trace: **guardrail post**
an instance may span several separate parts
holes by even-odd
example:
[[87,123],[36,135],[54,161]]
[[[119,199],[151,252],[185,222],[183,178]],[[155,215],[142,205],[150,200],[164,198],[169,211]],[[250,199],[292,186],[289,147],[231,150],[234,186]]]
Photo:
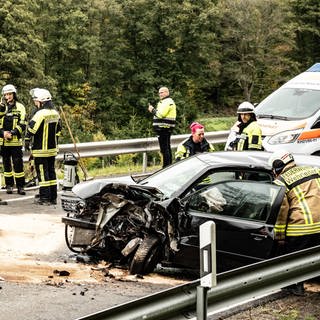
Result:
[[213,221],[207,221],[201,225],[199,230],[200,240],[200,286],[197,287],[197,320],[207,320],[207,293],[209,288],[216,286],[216,257],[215,224]]
[[207,293],[209,288],[200,286],[197,286],[197,307],[196,305],[197,313],[197,320],[206,320],[207,318],[207,304],[208,306],[207,297]]
[[146,172],[147,164],[147,153],[145,152],[143,152],[143,165],[142,172],[145,173]]

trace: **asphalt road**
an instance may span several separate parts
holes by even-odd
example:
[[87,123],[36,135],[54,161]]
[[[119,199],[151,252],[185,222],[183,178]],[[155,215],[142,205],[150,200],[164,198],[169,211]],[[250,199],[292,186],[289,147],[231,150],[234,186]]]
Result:
[[[60,202],[55,206],[39,206],[33,203],[33,198],[36,191],[30,191],[23,197],[16,194],[8,195],[0,189],[0,197],[5,201],[6,205],[0,205],[0,320],[74,320],[107,308],[175,286],[187,281],[168,276],[153,274],[140,278],[129,275],[126,270],[111,268],[107,262],[91,265],[76,262],[75,256],[69,251],[64,242],[64,225],[60,222],[64,213],[60,206]],[[232,316],[220,317],[218,319],[242,320],[263,319],[267,320],[302,319],[319,319],[320,291],[319,283],[306,283],[307,292],[305,297],[288,296],[272,302],[254,307],[243,307],[244,311]]]
[[26,196],[8,195],[1,189],[0,196],[7,204],[0,207],[0,320],[9,320],[13,319],[26,320],[71,320],[144,296],[148,295],[185,282],[169,277],[154,274],[139,278],[129,275],[126,270],[112,268],[105,262],[95,265],[89,265],[77,262],[74,255],[69,251],[64,242],[64,226],[61,222],[61,218],[64,214],[59,201],[57,206],[40,206],[33,203],[35,191],[29,191]]

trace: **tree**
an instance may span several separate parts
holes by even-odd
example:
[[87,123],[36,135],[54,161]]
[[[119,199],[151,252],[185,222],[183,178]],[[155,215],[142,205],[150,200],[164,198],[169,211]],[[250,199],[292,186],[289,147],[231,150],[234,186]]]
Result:
[[212,60],[216,55],[216,47],[214,43],[214,31],[208,19],[215,13],[213,9],[216,1],[171,1],[169,6],[167,1],[136,0],[120,1],[114,0],[107,3],[103,16],[100,34],[102,48],[100,67],[99,88],[101,95],[99,106],[101,113],[106,116],[102,119],[107,131],[112,131],[112,126],[124,128],[131,119],[135,118],[139,119],[138,134],[151,135],[151,119],[147,111],[147,101],[155,103],[157,99],[156,94],[161,85],[168,86],[178,107],[178,130],[186,130],[188,123],[194,119],[197,110],[206,104],[204,91],[211,87],[212,83],[216,83],[216,74]]
[[297,50],[295,55],[295,59],[300,62],[304,69],[309,67],[316,62],[320,62],[320,8],[318,0],[306,0],[302,1],[296,0],[291,0],[290,3],[292,7],[297,25],[296,31],[297,43]]
[[38,6],[36,1],[24,0],[10,1],[12,0],[3,0],[0,9],[0,71],[0,85],[11,83],[18,87],[19,95],[22,100],[26,100],[29,96],[28,92],[33,85],[44,78],[42,60],[38,58],[43,53],[44,47],[40,35],[35,32],[36,18],[34,11]]
[[290,13],[289,8],[285,1],[279,0],[272,0],[268,1],[260,0],[226,0],[219,3],[219,10],[222,15],[220,29],[221,44],[222,54],[221,67],[222,82],[220,86],[221,90],[221,94],[224,98],[221,102],[228,104],[238,103],[244,99],[250,101],[253,99],[256,101],[279,86],[292,72],[296,71],[297,65],[290,56],[295,48],[293,28],[294,30],[294,26],[290,21]]
[[39,10],[39,32],[42,36],[42,40],[45,44],[46,48],[44,59],[44,73],[54,78],[57,82],[57,92],[59,96],[59,102],[74,104],[74,101],[69,101],[69,98],[73,96],[72,91],[77,88],[79,88],[85,83],[90,82],[92,67],[96,53],[99,49],[99,44],[92,27],[94,21],[90,20],[90,13],[95,10],[94,1],[67,0],[63,0],[56,2],[50,2],[41,0]]

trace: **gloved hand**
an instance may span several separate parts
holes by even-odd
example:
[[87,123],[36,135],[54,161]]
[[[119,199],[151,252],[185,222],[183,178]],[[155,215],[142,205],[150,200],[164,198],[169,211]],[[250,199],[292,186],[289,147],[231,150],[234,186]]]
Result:
[[24,146],[26,151],[30,151],[30,140],[25,140]]
[[6,105],[6,100],[4,96],[2,96],[1,99],[0,106],[3,107]]

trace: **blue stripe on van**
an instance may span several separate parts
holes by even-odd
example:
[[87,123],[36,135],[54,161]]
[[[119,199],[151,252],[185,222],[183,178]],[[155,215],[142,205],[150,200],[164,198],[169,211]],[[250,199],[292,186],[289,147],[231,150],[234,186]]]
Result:
[[320,63],[316,63],[307,70],[305,71],[308,72],[320,72]]

